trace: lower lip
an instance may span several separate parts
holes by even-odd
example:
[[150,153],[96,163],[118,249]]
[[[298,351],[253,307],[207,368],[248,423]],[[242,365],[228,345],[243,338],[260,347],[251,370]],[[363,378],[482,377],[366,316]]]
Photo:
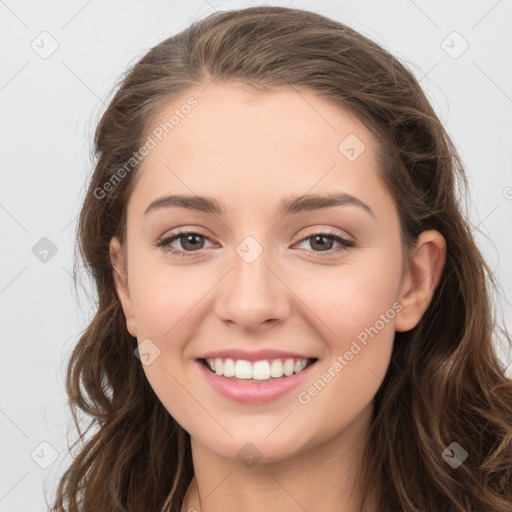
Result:
[[316,362],[310,365],[300,372],[288,377],[284,377],[268,382],[255,383],[251,382],[235,381],[212,372],[207,368],[201,360],[196,360],[202,373],[213,389],[223,396],[233,401],[244,403],[267,403],[278,399],[296,388],[309,374],[312,370]]

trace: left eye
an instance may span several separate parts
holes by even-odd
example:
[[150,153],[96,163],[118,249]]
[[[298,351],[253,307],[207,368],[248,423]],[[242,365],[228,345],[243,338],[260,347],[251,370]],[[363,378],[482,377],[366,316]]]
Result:
[[[343,251],[355,246],[355,243],[338,235],[337,233],[329,232],[325,232],[323,233],[317,233],[309,236],[303,239],[300,243],[303,243],[309,240],[311,241],[309,243],[311,247],[320,247],[320,251],[313,251],[316,252],[330,252],[328,253]],[[332,249],[333,242],[325,244],[324,240],[329,239],[340,244],[339,248]]]
[[[186,253],[197,252],[204,248],[204,243],[200,239],[209,240],[209,238],[196,232],[190,231],[182,231],[164,238],[155,245],[161,247],[164,252],[168,252],[184,257]],[[344,238],[333,232],[321,232],[309,236],[302,239],[299,243],[300,244],[310,240],[310,247],[316,247],[320,249],[312,252],[325,252],[330,253],[342,251],[355,246],[355,243],[350,240]],[[180,241],[181,249],[172,246],[171,244],[178,240]],[[341,245],[333,250],[332,246],[336,242]],[[325,243],[329,238],[333,241]]]

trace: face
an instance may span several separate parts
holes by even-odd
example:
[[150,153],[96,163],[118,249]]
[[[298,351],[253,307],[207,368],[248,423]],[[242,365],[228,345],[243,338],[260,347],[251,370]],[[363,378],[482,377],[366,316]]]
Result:
[[[118,276],[117,289],[131,334],[137,338],[148,381],[167,410],[191,435],[194,440],[223,457],[235,459],[250,441],[257,449],[262,461],[275,461],[298,454],[333,439],[368,413],[389,364],[395,330],[407,330],[416,324],[422,313],[402,302],[412,281],[401,273],[402,263],[399,219],[393,199],[378,178],[375,139],[358,119],[312,95],[283,89],[262,94],[240,86],[211,84],[204,90],[195,90],[169,106],[155,122],[155,129],[193,96],[197,102],[163,138],[152,137],[157,143],[145,157],[127,208],[127,260],[123,260],[117,239],[111,241],[111,256],[121,276],[127,264],[128,276],[125,286]],[[338,201],[295,201],[303,195],[338,196]],[[199,198],[205,196],[220,208],[212,213]],[[177,203],[169,195],[190,195],[193,201]],[[206,368],[210,361],[216,371]]]

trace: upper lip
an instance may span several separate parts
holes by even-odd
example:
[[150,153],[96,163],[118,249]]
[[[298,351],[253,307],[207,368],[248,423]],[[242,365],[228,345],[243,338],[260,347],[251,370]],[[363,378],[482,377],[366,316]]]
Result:
[[285,359],[313,359],[313,356],[298,353],[272,349],[261,349],[253,351],[249,351],[235,348],[233,349],[226,349],[208,352],[199,357],[199,359],[212,359],[219,358],[224,359],[229,358],[237,360],[245,360],[253,362],[262,360]]

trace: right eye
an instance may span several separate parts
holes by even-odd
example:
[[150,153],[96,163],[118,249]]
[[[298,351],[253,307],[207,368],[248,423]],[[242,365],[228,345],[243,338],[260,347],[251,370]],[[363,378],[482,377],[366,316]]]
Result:
[[[209,238],[195,231],[189,230],[183,230],[167,236],[158,241],[157,246],[162,248],[163,252],[169,252],[181,256],[186,256],[186,253],[194,253],[204,249],[200,239],[204,239],[209,240]],[[171,246],[176,240],[181,244],[181,249]]]

